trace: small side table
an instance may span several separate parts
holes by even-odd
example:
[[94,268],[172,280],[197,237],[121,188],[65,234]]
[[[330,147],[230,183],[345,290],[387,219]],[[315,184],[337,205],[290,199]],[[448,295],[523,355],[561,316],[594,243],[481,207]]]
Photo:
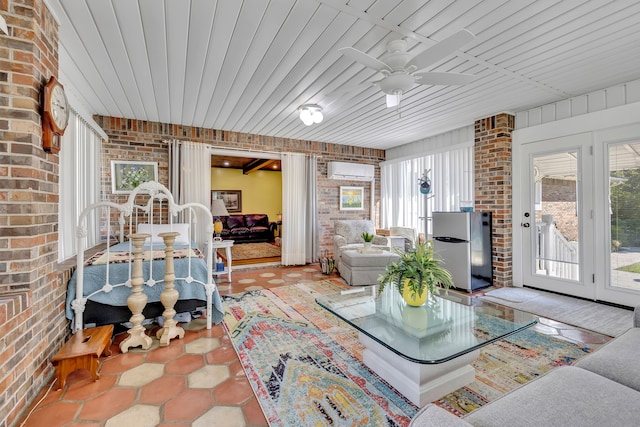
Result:
[[394,235],[394,236],[389,235],[391,236],[386,236],[390,243],[390,248],[400,248],[401,251],[404,251],[405,245],[405,237],[403,236],[398,236]]
[[213,275],[216,276],[227,274],[229,283],[231,283],[232,263],[231,247],[233,246],[234,242],[233,240],[224,240],[220,241],[212,241],[212,248],[217,260],[217,249],[224,248],[226,257],[226,265],[223,271],[215,271],[215,261],[214,264],[214,268]]

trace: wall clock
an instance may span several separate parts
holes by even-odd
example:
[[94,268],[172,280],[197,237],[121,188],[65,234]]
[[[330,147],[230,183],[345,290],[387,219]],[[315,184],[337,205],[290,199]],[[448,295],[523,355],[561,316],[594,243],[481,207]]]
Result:
[[69,105],[63,87],[53,75],[43,89],[43,134],[42,141],[44,150],[50,152],[58,152],[60,149],[60,143],[61,137],[64,133],[68,123],[69,115]]

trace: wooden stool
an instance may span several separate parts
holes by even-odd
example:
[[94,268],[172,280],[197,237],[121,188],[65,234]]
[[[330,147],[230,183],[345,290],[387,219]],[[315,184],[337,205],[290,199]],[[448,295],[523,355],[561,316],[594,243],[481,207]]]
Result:
[[57,389],[61,389],[65,385],[67,376],[74,371],[78,369],[85,369],[90,372],[94,381],[99,378],[98,370],[99,362],[99,357],[103,354],[107,356],[111,355],[110,346],[114,325],[106,325],[93,328],[89,328],[79,331],[75,334],[70,339],[51,360],[56,369],[57,381]]

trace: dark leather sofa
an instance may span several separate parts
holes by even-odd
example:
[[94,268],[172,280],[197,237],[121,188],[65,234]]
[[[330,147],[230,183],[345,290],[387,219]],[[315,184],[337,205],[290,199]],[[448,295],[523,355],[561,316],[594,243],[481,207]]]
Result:
[[273,242],[275,239],[274,233],[277,226],[276,222],[269,222],[268,215],[264,214],[235,214],[222,217],[223,229],[221,233],[222,240],[233,240],[237,243],[262,242]]

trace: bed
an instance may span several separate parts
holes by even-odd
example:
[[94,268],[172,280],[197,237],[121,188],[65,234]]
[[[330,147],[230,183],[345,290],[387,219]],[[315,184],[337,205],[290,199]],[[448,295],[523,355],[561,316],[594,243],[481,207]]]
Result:
[[[157,319],[166,309],[160,298],[165,286],[165,265],[169,265],[166,256],[171,256],[175,278],[173,285],[179,294],[173,308],[178,313],[204,312],[208,328],[222,320],[223,310],[220,297],[214,282],[212,272],[212,249],[213,219],[209,208],[199,203],[176,204],[170,191],[159,182],[147,182],[136,188],[129,196],[126,203],[100,202],[87,207],[79,216],[77,231],[77,248],[78,252],[76,268],[68,284],[65,313],[74,332],[87,327],[109,324],[126,324],[133,316],[127,301],[132,293],[132,277],[136,263],[141,263],[142,279],[142,291],[147,298],[141,313],[145,319]],[[107,242],[105,249],[85,260],[84,252],[87,248],[88,226],[99,227],[101,239]],[[134,233],[146,235],[139,259],[134,261],[132,241],[127,238]],[[172,251],[167,254],[162,234],[169,231],[177,233]]]

